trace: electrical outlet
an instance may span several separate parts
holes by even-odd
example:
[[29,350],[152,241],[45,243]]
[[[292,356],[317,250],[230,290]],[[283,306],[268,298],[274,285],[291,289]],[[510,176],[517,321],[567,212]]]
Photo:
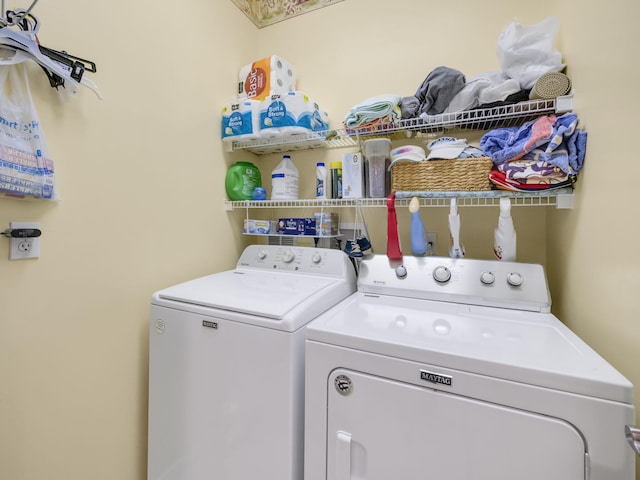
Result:
[[431,232],[427,232],[425,233],[425,237],[427,244],[427,246],[426,255],[430,256],[434,256],[436,255],[437,247],[436,238],[436,233]]
[[[39,258],[40,250],[40,237],[33,237],[31,238],[10,238],[9,259],[12,260],[16,260],[32,258]],[[40,227],[38,222],[10,222],[10,229],[31,228],[39,229]]]

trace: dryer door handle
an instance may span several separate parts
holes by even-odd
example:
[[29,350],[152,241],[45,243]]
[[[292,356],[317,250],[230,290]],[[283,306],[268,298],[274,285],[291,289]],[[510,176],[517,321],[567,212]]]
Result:
[[632,449],[637,453],[635,454],[640,454],[640,428],[633,426],[626,425],[625,428],[625,434],[627,439]]
[[351,480],[351,434],[339,430],[336,434],[336,458],[335,456],[336,464],[335,463],[336,470],[336,480]]

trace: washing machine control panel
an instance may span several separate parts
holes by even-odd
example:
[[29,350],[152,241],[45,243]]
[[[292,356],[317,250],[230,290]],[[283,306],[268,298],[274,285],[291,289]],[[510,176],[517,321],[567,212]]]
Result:
[[372,255],[364,259],[359,266],[358,290],[363,292],[417,298],[536,311],[550,312],[551,301],[544,271],[541,265],[527,263],[503,262],[495,260],[457,259],[445,257],[404,257],[402,263],[402,275],[398,274],[398,265],[391,266],[385,255]]
[[284,271],[294,273],[327,274],[327,275],[344,277],[346,270],[354,271],[354,267],[345,253],[339,250],[307,247],[262,245],[251,245],[245,249],[238,262],[237,268],[241,269],[245,268]]

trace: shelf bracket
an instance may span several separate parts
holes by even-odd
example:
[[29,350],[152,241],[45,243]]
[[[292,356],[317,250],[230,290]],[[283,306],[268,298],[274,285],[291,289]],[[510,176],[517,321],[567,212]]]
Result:
[[556,197],[556,208],[559,209],[572,209],[574,205],[574,195],[572,194],[561,194]]

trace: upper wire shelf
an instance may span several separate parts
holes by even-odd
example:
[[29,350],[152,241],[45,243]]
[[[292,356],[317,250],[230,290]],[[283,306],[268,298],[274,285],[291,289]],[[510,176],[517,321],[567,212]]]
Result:
[[409,138],[427,135],[436,135],[445,132],[451,133],[461,130],[489,130],[497,128],[516,126],[544,115],[567,112],[573,110],[573,94],[550,99],[533,100],[506,105],[428,116],[424,118],[403,119],[391,123],[354,129],[341,129],[284,136],[243,141],[232,141],[226,143],[228,151],[247,150],[257,154],[275,153],[296,150],[339,148],[358,146],[360,141],[373,137]]

